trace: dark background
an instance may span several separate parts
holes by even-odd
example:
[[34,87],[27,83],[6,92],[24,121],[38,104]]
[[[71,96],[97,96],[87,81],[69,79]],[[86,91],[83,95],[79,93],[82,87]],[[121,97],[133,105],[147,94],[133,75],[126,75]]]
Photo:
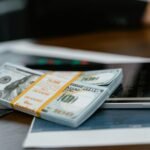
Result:
[[56,36],[60,36],[73,34],[77,34],[87,32],[91,32],[101,30],[101,31],[119,29],[124,29],[128,28],[135,29],[140,26],[140,20],[142,15],[145,8],[146,2],[141,2],[134,0],[0,0],[0,41],[13,40],[15,39],[35,37],[36,38]]

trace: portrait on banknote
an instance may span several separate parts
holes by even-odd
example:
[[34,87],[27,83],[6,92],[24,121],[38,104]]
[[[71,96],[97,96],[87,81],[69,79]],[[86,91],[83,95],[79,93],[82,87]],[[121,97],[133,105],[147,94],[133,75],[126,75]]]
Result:
[[10,101],[17,96],[25,89],[35,81],[39,76],[34,74],[32,74],[28,72],[22,72],[21,70],[14,68],[10,66],[7,66],[3,68],[0,71],[0,98],[2,99],[6,99],[4,100]]

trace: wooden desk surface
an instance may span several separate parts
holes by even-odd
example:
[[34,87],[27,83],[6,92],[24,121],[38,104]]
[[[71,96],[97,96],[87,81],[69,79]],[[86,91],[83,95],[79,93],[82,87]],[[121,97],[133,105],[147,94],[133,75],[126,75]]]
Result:
[[[62,46],[74,48],[93,50],[105,52],[117,53],[121,54],[132,55],[150,57],[150,28],[146,28],[144,29],[137,30],[123,31],[115,31],[101,32],[78,35],[58,38],[52,38],[48,39],[40,40],[40,43],[45,44],[49,44],[58,46]],[[5,150],[18,150],[22,149],[22,144],[27,134],[32,118],[31,116],[18,112],[14,112],[4,117],[0,118],[0,149]],[[150,149],[150,145],[135,145],[131,146],[123,146],[103,147],[91,148],[89,149],[100,150],[126,150],[124,149],[131,150],[148,150]],[[84,150],[90,148],[79,148]],[[73,150],[80,149],[78,148],[73,148]]]
[[40,40],[40,43],[44,44],[60,46],[68,47],[73,48],[98,51],[105,52],[121,54],[137,56],[150,57],[150,28],[146,28],[144,29],[134,30],[130,30],[118,31],[120,30],[113,31],[99,32],[95,33],[91,33],[73,36],[69,36],[65,37],[57,38],[46,39]]

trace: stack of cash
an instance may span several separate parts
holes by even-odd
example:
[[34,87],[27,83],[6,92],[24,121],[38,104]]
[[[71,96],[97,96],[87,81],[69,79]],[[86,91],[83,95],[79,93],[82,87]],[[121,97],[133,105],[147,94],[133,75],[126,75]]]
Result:
[[13,108],[20,111],[51,121],[65,125],[73,127],[77,127],[93,114],[105,101],[119,85],[121,83],[123,75],[121,69],[113,69],[96,71],[80,72],[51,72],[44,74],[38,71],[34,71],[30,69],[20,66],[10,64],[6,62],[0,69],[0,103],[6,107]]
[[[108,90],[110,94],[111,95],[122,81],[123,77],[122,69],[106,69],[104,70],[88,71],[82,72],[80,76],[77,80],[78,81],[85,84],[89,84],[93,85],[102,86],[108,88]],[[51,72],[56,76],[61,77],[65,75],[66,74],[70,75],[69,74],[72,72],[66,72],[60,71],[62,72],[54,71],[56,72]]]

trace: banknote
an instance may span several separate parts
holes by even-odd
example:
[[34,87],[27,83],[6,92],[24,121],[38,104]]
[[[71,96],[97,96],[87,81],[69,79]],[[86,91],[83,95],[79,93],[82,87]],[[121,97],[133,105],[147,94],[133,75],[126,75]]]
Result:
[[[41,115],[45,119],[50,117],[54,119],[52,120],[59,123],[59,119],[58,121],[57,118],[62,118],[61,122],[62,121],[65,125],[65,121],[69,120],[71,120],[66,123],[68,124],[75,127],[82,123],[85,120],[90,116],[92,111],[94,110],[104,103],[104,102],[108,96],[107,89],[103,87],[100,87],[83,84],[78,82],[74,82],[74,83],[67,87],[58,98],[54,101],[50,103],[42,110]],[[90,109],[91,112],[89,112]],[[55,120],[54,118],[55,116]]]
[[[0,69],[0,103],[5,106],[11,108],[45,119],[51,121],[65,125],[73,127],[77,127],[82,123],[96,111],[105,101],[111,95],[111,91],[115,90],[120,83],[122,78],[121,77],[122,70],[120,69],[100,71],[82,72],[50,72],[44,74],[38,71],[35,71],[24,67],[6,63]],[[113,84],[116,82],[118,84]]]
[[[123,72],[121,68],[116,68],[114,69],[107,69],[101,70],[89,71],[81,72],[80,76],[79,77],[78,79],[77,77],[77,81],[79,81],[81,83],[94,85],[101,86],[108,88],[108,89],[111,95],[115,90],[118,86],[119,86],[123,79]],[[61,71],[52,71],[48,73],[54,74],[52,75],[62,78],[66,78],[64,77],[69,76],[74,72],[64,71],[59,72]]]
[[[9,107],[8,102],[9,102],[17,96],[26,88],[35,81],[38,77],[42,75],[40,72],[34,71],[31,70],[24,67],[11,64],[7,63],[0,68],[0,94],[1,104],[3,104]],[[4,107],[2,106],[1,106],[2,108]]]
[[[111,83],[112,82],[120,77],[122,78],[123,74],[122,73],[122,69],[120,68],[117,68],[113,69],[106,69],[102,70],[88,71],[81,72],[81,73],[78,79],[76,80],[81,82],[83,83],[95,85],[102,86],[109,86]],[[72,71],[60,71],[62,72],[58,71],[50,71],[52,72],[48,72],[54,75],[55,76],[60,77],[64,77],[69,76],[74,72]]]

